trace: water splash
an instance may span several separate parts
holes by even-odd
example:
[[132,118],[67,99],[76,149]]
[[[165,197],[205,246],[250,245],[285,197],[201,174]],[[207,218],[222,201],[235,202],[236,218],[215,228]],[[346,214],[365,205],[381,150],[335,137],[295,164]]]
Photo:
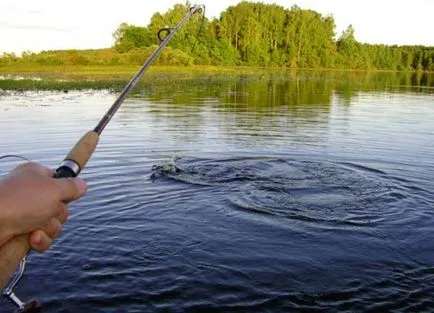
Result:
[[302,221],[319,223],[323,227],[337,224],[351,226],[372,226],[401,213],[394,204],[405,199],[406,195],[400,190],[399,186],[383,172],[374,168],[358,165],[286,158],[262,158],[199,159],[191,158],[175,158],[162,164],[153,166],[152,180],[166,178],[185,183],[204,186],[214,186],[225,189],[225,194],[234,208],[255,213],[262,213]]

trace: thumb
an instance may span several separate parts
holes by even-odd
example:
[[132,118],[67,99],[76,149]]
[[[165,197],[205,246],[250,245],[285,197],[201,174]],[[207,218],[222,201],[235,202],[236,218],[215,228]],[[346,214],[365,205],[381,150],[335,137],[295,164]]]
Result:
[[60,200],[67,203],[68,202],[75,200],[79,198],[85,194],[87,190],[87,184],[83,179],[79,178],[58,178],[60,179],[55,179],[56,183],[60,188]]

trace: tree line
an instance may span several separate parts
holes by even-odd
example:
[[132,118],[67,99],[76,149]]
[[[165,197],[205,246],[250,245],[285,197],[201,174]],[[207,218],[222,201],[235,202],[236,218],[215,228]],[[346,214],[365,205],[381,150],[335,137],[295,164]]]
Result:
[[[312,10],[305,10],[295,6],[288,9],[278,5],[244,1],[229,7],[219,17],[211,20],[197,14],[178,32],[157,60],[157,64],[166,65],[223,65],[262,66],[296,68],[358,69],[367,70],[434,71],[434,47],[414,46],[403,46],[360,43],[355,38],[355,30],[351,25],[341,34],[336,37],[334,17],[324,16]],[[190,6],[188,2],[184,4],[178,4],[164,13],[154,13],[148,26],[139,26],[123,23],[113,32],[114,44],[112,48],[93,50],[79,50],[45,51],[37,54],[28,52],[19,57],[12,54],[4,54],[0,59],[0,64],[27,63],[46,65],[110,65],[141,64],[152,53],[159,43],[157,34],[160,29],[174,27],[186,13]]]

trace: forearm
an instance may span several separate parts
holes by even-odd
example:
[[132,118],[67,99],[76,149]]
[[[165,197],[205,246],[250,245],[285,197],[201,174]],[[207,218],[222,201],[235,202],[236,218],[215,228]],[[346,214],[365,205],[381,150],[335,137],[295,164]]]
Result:
[[22,258],[24,258],[29,251],[30,247],[28,239],[28,235],[15,236],[0,247],[0,291],[4,288],[18,267]]
[[7,241],[13,237],[13,235],[11,231],[10,223],[8,223],[8,215],[5,201],[4,200],[1,191],[2,187],[0,182],[0,247]]
[[5,195],[5,190],[4,181],[0,181],[0,290],[3,289],[17,268],[21,259],[26,255],[29,250],[28,234],[14,237],[12,232],[10,216],[8,208],[8,201]]

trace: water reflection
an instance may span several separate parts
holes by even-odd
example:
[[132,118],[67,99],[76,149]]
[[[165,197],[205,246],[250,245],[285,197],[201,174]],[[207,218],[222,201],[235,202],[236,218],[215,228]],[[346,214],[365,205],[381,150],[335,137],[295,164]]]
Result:
[[246,75],[192,75],[186,76],[173,74],[168,79],[168,83],[150,86],[145,82],[134,91],[134,97],[147,98],[152,101],[169,103],[177,105],[216,101],[228,110],[239,111],[253,111],[258,112],[275,110],[283,106],[291,107],[295,111],[302,105],[312,105],[323,107],[330,105],[334,93],[346,103],[351,103],[351,99],[359,92],[421,92],[430,94],[434,93],[434,73],[394,73],[372,72],[299,72],[275,71]]
[[[426,95],[434,91],[430,84],[434,84],[433,75],[429,74],[366,73],[361,72],[270,72],[257,75],[220,75],[188,76],[174,75],[171,79],[171,83],[154,86],[141,85],[119,112],[117,118],[126,125],[132,121],[145,123],[171,134],[174,141],[189,143],[205,138],[210,140],[223,139],[227,141],[243,138],[261,142],[266,145],[284,141],[284,138],[291,138],[293,142],[322,144],[328,140],[330,129],[329,121],[337,111],[342,113],[338,116],[344,120],[350,118],[348,111],[353,101],[357,103],[364,94],[378,95],[379,99],[387,92],[389,96],[393,94],[412,93],[422,90]],[[426,84],[418,86],[407,85],[413,81]]]

